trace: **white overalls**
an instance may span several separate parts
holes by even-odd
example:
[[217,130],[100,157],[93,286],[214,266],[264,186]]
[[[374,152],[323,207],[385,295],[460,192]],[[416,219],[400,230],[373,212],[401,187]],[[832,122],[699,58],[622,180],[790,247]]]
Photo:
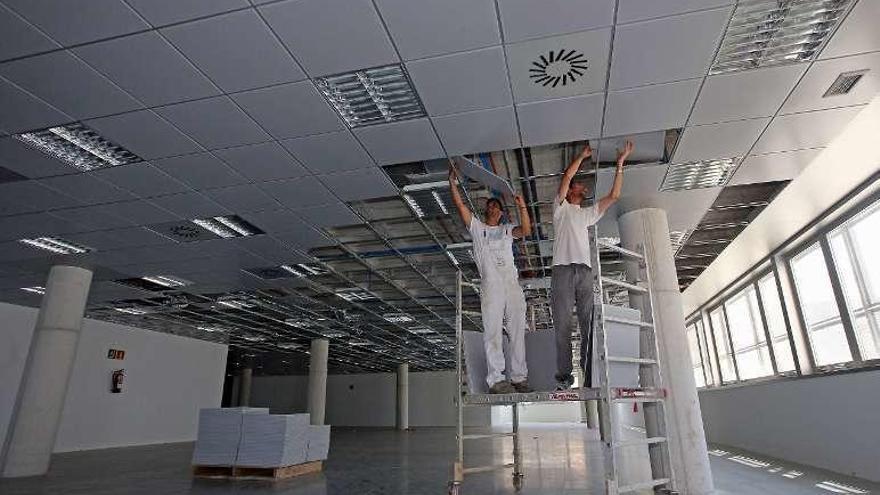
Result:
[[524,339],[526,305],[524,295],[518,281],[518,275],[513,256],[513,225],[505,224],[497,226],[488,226],[473,215],[469,228],[473,241],[473,254],[481,276],[481,307],[484,330],[484,345],[488,369],[487,382],[490,387],[504,379],[505,361],[502,344],[503,339],[502,328],[505,327],[510,340],[509,347],[511,368],[508,372],[509,379],[513,382],[521,382],[527,379],[527,370]]

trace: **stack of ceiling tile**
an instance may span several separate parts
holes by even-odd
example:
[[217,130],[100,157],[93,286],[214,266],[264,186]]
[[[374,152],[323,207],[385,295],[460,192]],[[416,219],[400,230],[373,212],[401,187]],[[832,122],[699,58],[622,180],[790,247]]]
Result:
[[309,414],[293,414],[289,415],[246,415],[243,419],[241,433],[241,438],[236,465],[246,467],[282,467],[306,462],[306,456],[310,418]]
[[307,432],[307,436],[308,442],[306,456],[306,462],[326,460],[328,455],[330,442],[330,426],[318,426],[310,425]]
[[193,455],[192,463],[196,465],[209,466],[233,466],[236,462],[244,417],[269,417],[268,408],[244,408],[223,408],[201,409],[199,415],[198,435]]

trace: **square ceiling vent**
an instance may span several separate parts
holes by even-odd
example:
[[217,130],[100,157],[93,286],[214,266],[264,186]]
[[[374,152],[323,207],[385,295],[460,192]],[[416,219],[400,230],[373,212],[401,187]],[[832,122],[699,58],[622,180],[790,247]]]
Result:
[[611,30],[608,28],[517,43],[508,46],[508,61],[514,96],[516,102],[526,102],[593,93],[604,91],[605,87]]

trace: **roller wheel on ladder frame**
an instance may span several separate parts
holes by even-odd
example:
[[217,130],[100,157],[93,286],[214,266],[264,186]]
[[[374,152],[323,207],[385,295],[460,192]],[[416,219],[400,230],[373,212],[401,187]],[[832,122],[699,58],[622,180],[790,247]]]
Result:
[[456,481],[450,481],[448,484],[448,495],[460,495],[461,493],[461,483]]

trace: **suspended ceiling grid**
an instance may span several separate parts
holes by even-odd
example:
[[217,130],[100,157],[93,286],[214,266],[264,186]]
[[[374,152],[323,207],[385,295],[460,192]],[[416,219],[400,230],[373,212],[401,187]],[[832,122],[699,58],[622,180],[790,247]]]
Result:
[[[247,3],[235,0],[197,4],[140,0],[99,0],[85,8],[64,10],[47,0],[0,0],[0,178],[0,300],[38,306],[40,296],[20,289],[43,284],[48,267],[62,260],[96,268],[90,312],[121,301],[154,299],[156,294],[120,285],[114,280],[167,273],[191,280],[189,307],[233,326],[265,330],[268,342],[233,341],[257,353],[292,335],[267,308],[257,323],[244,319],[246,310],[216,305],[219,295],[246,293],[260,309],[286,297],[329,315],[343,309],[368,315],[370,325],[390,353],[387,359],[370,352],[338,345],[340,370],[388,368],[415,345],[439,350],[439,357],[424,360],[426,369],[443,365],[445,344],[410,335],[391,337],[400,328],[376,316],[400,309],[426,319],[437,334],[450,332],[453,265],[445,254],[409,254],[370,258],[357,253],[465,240],[456,220],[417,219],[399,197],[399,186],[381,166],[430,160],[453,154],[495,151],[496,161],[512,163],[520,148],[590,139],[599,150],[612,150],[625,136],[638,137],[681,127],[681,139],[667,158],[670,162],[736,157],[740,164],[730,184],[745,184],[792,179],[878,91],[880,40],[868,20],[880,15],[878,3],[860,0],[815,61],[709,76],[709,68],[733,8],[731,2],[553,1],[551,5],[520,0],[477,1],[307,0]],[[313,79],[331,74],[400,62],[406,67],[427,117],[350,130],[316,91]],[[80,121],[145,161],[82,174],[12,139],[11,134]],[[669,212],[671,230],[685,232],[695,228],[722,188],[658,193],[667,165],[647,162],[627,170],[623,199],[599,225],[603,236],[616,237],[615,215],[631,206],[662,206]],[[234,213],[268,233],[262,236],[183,243],[156,233],[149,225]],[[532,165],[550,177],[534,180],[533,212],[546,219],[559,172],[573,150],[554,146],[530,149]],[[529,74],[530,63],[563,49],[576,51],[589,61],[585,76],[562,84],[537,86]],[[285,263],[320,263],[313,255],[325,251],[334,273],[305,279],[264,280],[246,271]],[[58,236],[96,249],[87,255],[55,257],[22,246],[16,239],[46,235]],[[164,330],[224,340],[223,333],[192,330],[196,319],[160,313]],[[828,98],[821,96],[839,73],[869,69],[850,94]],[[543,242],[533,238],[522,256],[539,272],[553,227],[544,225]],[[352,304],[333,293],[349,284],[369,285],[381,298]],[[610,185],[611,171],[599,171],[599,193]],[[146,316],[111,312],[113,316],[147,324]]]

